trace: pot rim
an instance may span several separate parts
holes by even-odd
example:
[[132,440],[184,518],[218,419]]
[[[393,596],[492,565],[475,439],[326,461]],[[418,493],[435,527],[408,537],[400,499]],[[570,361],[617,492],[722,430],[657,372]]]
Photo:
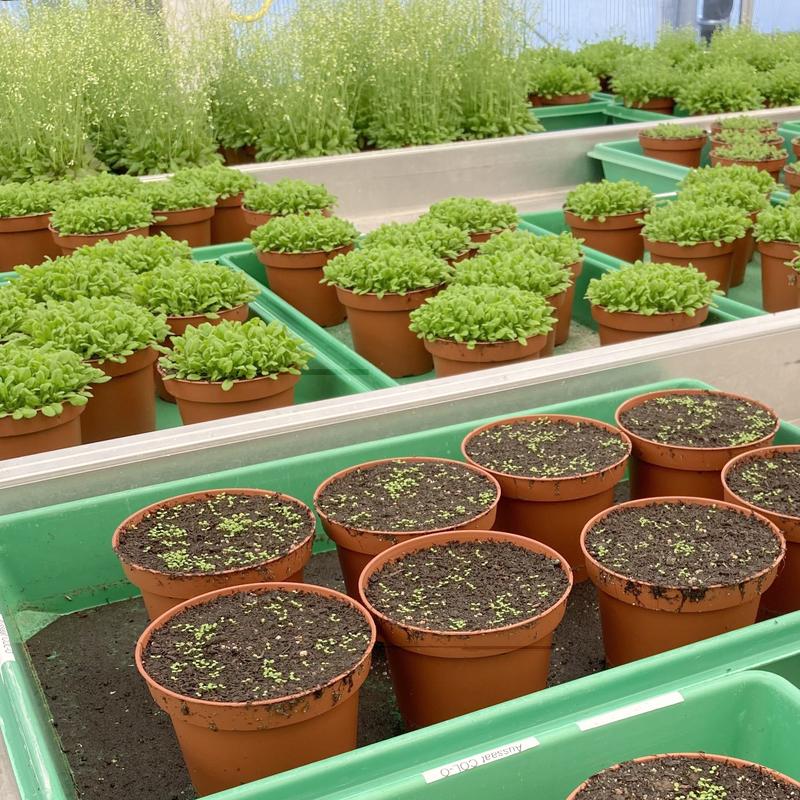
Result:
[[434,291],[439,291],[448,285],[445,281],[434,286],[417,289],[409,290],[403,293],[397,292],[384,292],[380,298],[377,293],[371,292],[358,292],[353,289],[346,288],[335,284],[331,284],[336,290],[358,297],[373,299],[377,301],[381,301],[385,298],[395,298],[406,297]]
[[[577,221],[576,226],[580,228],[580,223],[589,224],[604,225],[609,221],[623,221],[627,218],[639,217],[648,213],[649,209],[643,209],[629,212],[614,214],[606,214],[602,215],[606,222],[599,222],[600,215],[585,219],[569,209],[564,204],[561,209],[565,216],[569,215]],[[630,228],[642,226],[636,225]]]
[[646,589],[684,591],[688,588],[667,584],[657,584],[618,572],[599,561],[589,553],[586,544],[586,538],[593,526],[600,522],[611,513],[619,510],[671,503],[682,503],[686,505],[711,506],[720,506],[746,516],[754,517],[767,525],[780,545],[779,554],[770,565],[738,581],[731,583],[719,583],[701,587],[707,594],[715,590],[728,590],[757,580],[774,570],[783,560],[786,554],[786,540],[779,528],[762,514],[727,501],[698,497],[671,495],[631,500],[612,506],[600,512],[587,521],[581,532],[580,545],[584,558],[598,568],[600,573],[610,576],[623,583],[631,583]]
[[[214,386],[221,387],[225,381],[193,380],[183,379],[172,377],[167,377],[168,374],[159,363],[156,368],[162,380],[194,386]],[[265,380],[277,381],[283,376],[287,375],[298,379],[302,376],[286,371],[276,373],[272,373],[268,375],[261,375],[246,379],[237,379],[233,381],[234,386],[244,384],[251,385],[255,382]]]
[[[618,427],[625,432],[632,441],[638,440],[652,445],[677,451],[681,453],[693,453],[704,452],[719,453],[743,447],[754,449],[760,444],[767,445],[776,434],[780,427],[781,421],[775,411],[761,402],[739,394],[713,389],[686,388],[688,389],[666,389],[649,392],[632,397],[622,403],[615,411],[615,421]],[[715,394],[747,401],[755,404],[770,414],[775,420],[775,425],[771,432],[751,442],[741,444],[715,447],[696,447],[664,443],[649,439],[627,428],[621,420],[621,414],[639,406],[649,400],[664,396],[680,395],[681,394]]]
[[[671,317],[681,317],[692,316],[685,312],[656,312],[653,314],[645,314],[640,312],[628,311],[611,311],[602,305],[589,302],[592,308],[600,309],[606,314],[614,316],[640,317],[645,318],[662,317],[660,318]],[[695,310],[695,316],[710,307],[710,303]]]
[[[479,347],[487,347],[514,344],[519,344],[520,347],[526,347],[530,341],[540,338],[547,337],[549,333],[544,334],[534,334],[526,338],[526,346],[519,343],[517,339],[512,339],[487,342],[481,341],[475,341],[475,348],[470,348],[473,350]],[[419,337],[417,338],[423,338],[424,342],[440,343],[450,345],[455,345],[467,347],[467,342],[459,342],[453,339],[444,339],[437,337],[430,339]],[[555,330],[555,324],[552,329]]]
[[[705,144],[709,137],[707,132],[699,136],[689,137],[661,137],[651,136],[647,134],[647,131],[640,131],[638,135],[639,139],[647,139],[651,141],[666,143],[690,143],[694,145],[698,143]],[[686,148],[690,150],[694,148]]]
[[179,214],[189,212],[208,211],[213,212],[216,206],[216,204],[208,206],[202,206],[178,209],[153,209],[153,215]]
[[[350,531],[386,537],[395,537],[418,538],[429,534],[448,533],[481,519],[496,509],[501,497],[501,487],[495,477],[483,468],[474,464],[454,459],[426,456],[400,456],[395,458],[383,458],[360,463],[338,471],[324,480],[315,490],[312,501],[314,509],[324,523],[336,525]],[[399,461],[416,462],[422,461],[455,464],[488,479],[496,491],[495,500],[486,508],[463,522],[440,528],[416,531],[391,531],[351,526],[334,519],[320,508],[318,500],[323,491],[337,479],[356,470]]]
[[[506,633],[529,626],[532,622],[554,612],[566,602],[573,588],[574,578],[571,567],[564,557],[554,549],[536,540],[520,535],[492,529],[488,530],[465,529],[455,531],[435,532],[396,544],[373,557],[360,573],[358,584],[358,590],[361,604],[368,612],[386,623],[402,629],[413,634],[433,635],[449,641],[456,642],[475,637]],[[567,587],[559,598],[540,613],[512,624],[493,628],[464,631],[444,631],[421,627],[397,621],[387,616],[372,605],[366,596],[365,589],[369,577],[388,562],[394,560],[392,556],[400,549],[407,550],[401,557],[438,544],[450,543],[456,541],[479,541],[486,538],[509,542],[525,549],[545,555],[559,562],[561,569],[567,580]],[[541,549],[533,549],[532,542]]]
[[[675,247],[684,250],[706,247],[713,247],[720,252],[709,257],[723,256],[732,251],[738,239],[731,242],[724,242],[719,246],[713,241],[707,241],[699,242],[689,245],[682,245],[676,242],[670,242],[650,239],[643,231],[642,236],[646,244],[648,249],[652,250],[652,245],[660,246]],[[699,258],[703,258],[707,256],[696,256]]]
[[[162,499],[140,509],[127,516],[116,528],[112,536],[112,548],[120,561],[137,570],[156,576],[162,576],[172,579],[197,578],[211,578],[225,576],[271,564],[287,557],[307,545],[309,540],[315,538],[316,520],[313,512],[308,505],[290,495],[277,491],[254,488],[233,487],[229,488],[197,490]],[[268,560],[262,560],[249,564],[211,572],[195,573],[179,573],[145,567],[123,556],[119,551],[120,542],[128,532],[128,528],[136,518],[141,519],[162,507],[166,508],[196,499],[204,500],[210,495],[233,494],[249,496],[270,497],[288,501],[297,506],[307,515],[311,528],[309,535],[285,552]]]
[[[371,658],[377,636],[376,627],[370,615],[361,605],[344,593],[312,584],[281,581],[245,584],[214,590],[182,602],[165,612],[149,623],[137,641],[134,652],[136,668],[149,687],[155,689],[173,701],[186,702],[208,711],[221,707],[237,709],[263,709],[297,701],[304,697],[324,690],[340,682],[363,667],[364,663]],[[226,702],[206,700],[183,695],[164,686],[151,677],[144,667],[142,655],[154,632],[165,625],[169,620],[190,607],[201,605],[220,596],[248,592],[266,593],[273,590],[299,591],[323,596],[345,603],[358,611],[367,622],[371,633],[370,639],[361,658],[351,667],[323,684],[293,694],[267,700],[235,701]]]
[[46,227],[53,235],[59,239],[81,238],[86,239],[95,239],[99,237],[106,237],[126,235],[132,234],[136,231],[140,231],[149,230],[153,225],[152,223],[145,226],[137,226],[125,229],[121,231],[106,231],[95,233],[86,234],[68,233],[61,233],[50,224]]
[[[4,417],[0,417],[0,439],[11,439],[17,436],[22,436],[46,431],[67,424],[78,417],[85,411],[87,404],[81,405],[73,405],[65,401],[62,412],[52,417],[45,417],[40,408],[36,410],[36,414],[32,417],[15,420],[10,414]],[[11,429],[16,428],[28,428],[14,432],[4,433],[5,428]],[[95,384],[89,384],[90,389]]]
[[[633,444],[627,432],[600,420],[576,415],[550,414],[541,414],[519,415],[511,417],[507,417],[484,424],[470,431],[462,440],[460,448],[462,453],[469,463],[493,475],[497,475],[513,480],[534,481],[543,485],[553,485],[575,480],[583,481],[589,478],[623,467],[632,454]],[[586,423],[617,435],[627,447],[627,451],[624,456],[600,470],[574,475],[555,477],[541,477],[511,474],[483,466],[469,456],[466,451],[467,444],[474,437],[485,430],[514,422],[533,420],[547,418],[553,421],[564,421],[574,423]]]
[[329,250],[309,250],[285,252],[286,251],[262,250],[254,248],[257,254],[263,254],[287,257],[298,256],[325,255],[336,253],[347,248],[355,248],[355,242],[336,246]]
[[184,315],[166,315],[167,322],[174,321],[184,321],[202,317],[208,320],[214,318],[209,318],[206,314],[215,314],[220,315],[224,313],[237,311],[245,307],[249,307],[250,303],[255,301],[248,301],[232,307],[219,309],[215,311],[207,312],[200,312]]

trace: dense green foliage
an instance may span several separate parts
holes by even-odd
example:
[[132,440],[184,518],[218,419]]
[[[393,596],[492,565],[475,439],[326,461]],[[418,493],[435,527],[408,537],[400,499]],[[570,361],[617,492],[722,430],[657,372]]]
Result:
[[382,245],[354,251],[334,258],[323,267],[324,283],[350,290],[357,294],[375,293],[379,298],[387,294],[404,294],[408,292],[438,286],[449,281],[454,269],[446,262],[428,251]]
[[631,265],[622,265],[620,269],[607,272],[600,278],[590,280],[585,297],[594,305],[599,306],[610,312],[632,312],[648,316],[659,313],[682,313],[692,316],[700,309],[710,304],[719,285],[716,281],[709,280],[704,273],[694,268],[664,263],[646,263],[638,261]]
[[84,406],[91,396],[90,384],[109,380],[102,371],[84,362],[80,355],[52,344],[40,347],[33,347],[23,342],[0,344],[0,418],[10,417],[15,420],[33,418],[38,412],[47,417],[54,417],[62,413],[65,405]]
[[385,223],[366,235],[361,242],[362,249],[380,246],[394,246],[428,251],[439,258],[453,259],[470,249],[472,243],[467,230],[430,218],[423,218],[414,222],[408,223],[389,222]]
[[491,231],[499,231],[510,228],[516,225],[518,220],[516,209],[511,204],[493,202],[484,198],[452,197],[433,204],[422,218],[426,220],[434,220],[460,228],[470,233],[481,233]]
[[74,180],[63,180],[56,184],[64,201],[77,200],[92,197],[126,197],[138,195],[142,187],[142,183],[132,176],[107,173],[102,173],[95,175],[84,176]]
[[15,288],[12,283],[0,285],[0,343],[19,330],[19,326],[25,318],[29,310],[35,306],[35,301]]
[[47,213],[51,211],[61,195],[58,185],[41,181],[36,181],[27,183],[16,183],[0,184],[0,218],[23,216]]
[[547,98],[565,95],[573,95],[590,94],[600,89],[600,83],[597,77],[584,67],[555,61],[542,63],[536,73],[535,82],[529,80],[529,90],[534,94]]
[[722,131],[757,132],[765,130],[774,130],[774,124],[767,119],[742,115],[722,118],[716,120],[715,125],[719,127]]
[[691,114],[703,114],[724,113],[756,109],[761,107],[764,99],[758,88],[758,74],[755,69],[746,63],[736,62],[725,62],[715,64],[687,77],[682,83],[675,96],[677,104]]
[[613,91],[622,98],[626,106],[642,105],[656,98],[673,98],[681,84],[681,76],[679,71],[666,56],[660,56],[650,52],[637,52],[623,59],[618,64],[611,83]]
[[35,267],[21,265],[17,268],[18,278],[12,282],[15,288],[37,303],[53,301],[71,301],[83,297],[99,297],[122,296],[129,294],[134,277],[133,273],[125,267],[117,263],[94,258],[86,254],[60,257]]
[[259,252],[302,253],[320,251],[329,252],[337,248],[354,244],[360,235],[354,225],[348,221],[334,216],[327,217],[317,212],[306,214],[293,214],[275,217],[252,231],[249,240]]
[[787,156],[786,150],[771,143],[765,141],[757,135],[752,136],[745,134],[716,146],[714,152],[718,157],[738,161],[764,161],[781,159]]
[[195,381],[221,382],[223,391],[231,390],[235,381],[269,376],[275,378],[281,373],[299,374],[313,356],[303,341],[293,336],[285,326],[276,321],[267,323],[258,317],[244,323],[225,320],[216,325],[205,323],[195,327],[188,327],[184,335],[172,338],[172,349],[158,361],[166,373],[165,380],[176,379]]
[[630,180],[611,181],[605,180],[581,184],[567,194],[564,208],[585,220],[597,219],[603,223],[607,217],[648,211],[655,204],[655,196],[650,188]]
[[[757,241],[767,242],[776,241],[800,243],[800,207],[795,203],[791,203],[785,206],[778,206],[767,209],[758,215],[754,228],[754,236]],[[793,194],[792,199],[797,196]]]
[[149,181],[143,184],[140,193],[143,199],[147,201],[154,212],[169,212],[211,207],[216,204],[217,193],[206,184],[194,181],[177,181],[173,179],[159,181]]
[[617,65],[623,58],[637,51],[636,46],[627,42],[621,37],[614,37],[610,39],[584,44],[577,53],[577,58],[580,64],[592,74],[599,78],[607,78],[615,74]]
[[572,280],[571,271],[546,257],[535,253],[500,251],[490,255],[480,255],[459,265],[454,274],[452,283],[458,285],[471,285],[515,286],[521,289],[539,294],[548,298],[561,293],[568,288]]
[[769,203],[762,189],[754,184],[735,180],[725,181],[701,182],[688,185],[679,195],[682,200],[689,200],[703,206],[731,206],[748,213],[759,212],[769,207]]
[[215,193],[219,199],[226,199],[241,193],[256,186],[257,182],[253,176],[240,170],[225,167],[216,162],[204,167],[193,167],[182,169],[175,173],[173,180],[177,183],[189,182],[202,184]]
[[580,245],[582,240],[577,239],[568,232],[564,232],[560,234],[534,235],[523,231],[506,231],[492,237],[486,242],[480,245],[479,250],[480,254],[489,255],[504,252],[539,255],[545,257],[560,266],[570,266],[583,259],[583,253]]
[[178,259],[187,259],[192,257],[192,249],[186,242],[174,240],[165,233],[159,233],[158,235],[146,237],[130,236],[115,242],[104,240],[92,245],[86,245],[76,250],[73,257],[85,257],[104,262],[114,267],[127,269],[135,273],[145,272]]
[[647,129],[642,133],[648,138],[652,138],[664,140],[678,140],[698,138],[705,136],[705,131],[699,126],[684,125],[666,122],[660,123],[652,128]]
[[430,299],[419,308],[411,312],[411,329],[421,338],[430,340],[443,339],[464,343],[470,349],[474,349],[477,344],[507,341],[517,341],[523,344],[531,337],[550,333],[556,322],[552,308],[542,296],[510,286],[472,286],[454,285]]
[[684,246],[691,246],[710,241],[720,247],[723,242],[729,243],[744,236],[751,223],[743,211],[733,207],[700,205],[691,200],[680,200],[655,207],[644,218],[645,225],[642,232],[645,237],[653,241],[669,242]]
[[284,179],[272,184],[260,183],[244,192],[243,205],[254,212],[281,215],[329,210],[336,203],[336,199],[322,184],[312,184],[302,180]]
[[765,195],[777,190],[777,183],[769,173],[754,166],[738,165],[734,164],[729,166],[718,165],[699,168],[691,170],[680,183],[679,188],[683,189],[702,184],[708,185],[713,184],[735,182],[745,183],[756,187],[761,192]]
[[150,205],[147,201],[134,197],[100,196],[68,201],[58,205],[51,217],[51,226],[61,235],[110,233],[149,227],[154,220]]

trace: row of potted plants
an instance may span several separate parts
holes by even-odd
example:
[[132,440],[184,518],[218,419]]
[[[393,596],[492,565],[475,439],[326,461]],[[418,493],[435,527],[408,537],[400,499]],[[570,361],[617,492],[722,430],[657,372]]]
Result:
[[[128,578],[140,587],[152,622],[136,645],[136,664],[157,704],[170,714],[196,789],[207,794],[354,747],[358,691],[367,673],[377,630],[386,645],[394,689],[407,728],[424,726],[545,687],[551,636],[561,619],[573,582],[591,579],[598,591],[607,661],[614,666],[755,622],[757,612],[779,613],[800,608],[796,577],[800,533],[793,488],[800,477],[800,447],[770,447],[780,422],[772,411],[754,400],[721,392],[677,389],[636,396],[619,407],[615,427],[588,418],[538,414],[495,421],[469,432],[460,446],[467,463],[437,458],[395,458],[355,465],[330,476],[315,490],[314,506],[338,553],[349,596],[301,583],[314,538],[314,513],[298,499],[261,489],[214,489],[172,498],[144,508],[120,523],[112,542]],[[614,506],[614,491],[629,464],[633,500]],[[204,756],[213,741],[216,759]]]

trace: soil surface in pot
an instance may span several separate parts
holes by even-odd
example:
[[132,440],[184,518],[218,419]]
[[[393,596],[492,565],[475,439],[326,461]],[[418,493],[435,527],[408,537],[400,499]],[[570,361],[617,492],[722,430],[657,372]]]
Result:
[[726,480],[730,488],[740,497],[753,505],[775,513],[790,516],[800,516],[800,452],[775,453],[767,458],[749,459],[734,466],[727,474]]
[[621,422],[633,433],[645,439],[668,445],[699,448],[732,447],[756,441],[766,436],[775,429],[777,419],[760,406],[753,402],[712,392],[698,394],[673,394],[652,398],[620,415]]
[[752,516],[719,506],[675,502],[621,508],[611,512],[586,534],[586,548],[597,561],[609,569],[626,577],[654,584],[658,587],[675,587],[690,593],[694,599],[700,599],[709,587],[717,585],[732,585],[742,582],[772,565],[780,552],[780,544],[767,524]]
[[435,545],[387,563],[370,577],[365,594],[376,609],[392,620],[428,630],[460,632],[487,630],[515,624],[538,616],[557,602],[567,589],[568,581],[558,560],[511,543],[488,540]]
[[264,592],[237,592],[182,611],[166,625],[155,630],[143,654],[143,665],[148,674],[162,686],[182,695],[218,702],[243,702],[276,699],[318,688],[353,668],[363,657],[370,640],[370,630],[362,615],[351,606],[330,598],[293,590],[282,589]]
[[[61,617],[28,641],[28,650],[40,680],[58,736],[75,779],[80,800],[107,800],[110,796],[134,800],[192,800],[196,796],[186,772],[169,717],[155,705],[133,662],[133,646],[149,621],[140,597]],[[548,685],[557,685],[605,669],[601,630],[594,586],[588,582],[575,586],[569,597],[565,617],[555,632]],[[358,744],[363,746],[402,734],[402,722],[396,706],[383,647],[379,644],[374,648],[370,673],[360,692]],[[304,573],[309,582],[345,591],[335,550],[313,556]]]
[[690,798],[700,800],[795,800],[800,797],[800,791],[751,766],[738,766],[697,758],[667,757],[655,761],[622,763],[618,768],[601,773],[591,778],[578,796],[582,800],[642,800],[686,800]]
[[497,487],[486,477],[461,464],[430,461],[412,462],[397,460],[353,470],[332,482],[321,492],[317,501],[320,509],[332,520],[344,526],[375,531],[423,531],[454,527],[478,516],[490,508],[497,498]]
[[565,478],[602,471],[617,463],[627,455],[629,447],[623,439],[603,428],[586,423],[578,423],[543,418],[513,422],[488,428],[470,439],[466,446],[466,453],[477,463],[494,471],[519,476],[543,478]]
[[207,574],[263,563],[285,554],[310,536],[316,523],[300,505],[278,497],[220,494],[209,498],[194,500],[152,510],[138,523],[126,529],[120,540],[118,554],[127,562],[142,567],[178,575]]

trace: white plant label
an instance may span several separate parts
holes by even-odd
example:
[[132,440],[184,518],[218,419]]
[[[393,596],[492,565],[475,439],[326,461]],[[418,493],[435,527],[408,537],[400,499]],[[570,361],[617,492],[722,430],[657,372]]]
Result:
[[587,731],[629,718],[684,702],[683,696],[680,692],[674,691],[653,697],[645,700],[627,705],[599,715],[576,722],[581,731]]
[[463,758],[459,760],[425,771],[422,775],[426,783],[430,783],[469,771],[520,753],[535,747],[539,745],[539,741],[534,737],[527,738],[499,746],[490,750]]
[[15,661],[15,659],[12,648],[6,625],[2,615],[0,615],[0,665],[7,662]]

